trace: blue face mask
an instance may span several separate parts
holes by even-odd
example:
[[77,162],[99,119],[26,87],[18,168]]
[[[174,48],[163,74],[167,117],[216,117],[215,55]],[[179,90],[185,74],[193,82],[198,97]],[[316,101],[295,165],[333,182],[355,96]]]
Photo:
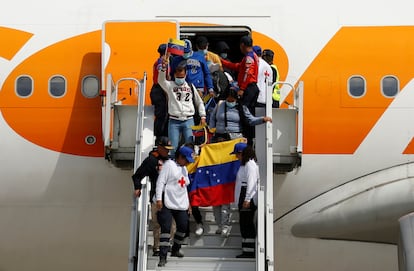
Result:
[[207,55],[208,50],[206,49],[204,49],[203,52],[204,55]]
[[183,85],[185,82],[185,78],[175,78],[175,83],[178,85]]
[[236,105],[236,101],[232,102],[225,101],[227,102],[226,103],[227,107],[232,108],[234,108]]

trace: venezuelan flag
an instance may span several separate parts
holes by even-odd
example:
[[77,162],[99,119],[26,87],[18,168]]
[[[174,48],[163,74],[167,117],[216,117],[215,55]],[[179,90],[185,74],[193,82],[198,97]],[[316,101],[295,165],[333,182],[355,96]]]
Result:
[[169,53],[182,56],[184,53],[185,42],[181,40],[175,39],[170,38],[168,43],[167,46],[167,52],[169,52]]
[[190,201],[192,206],[216,206],[229,203],[234,202],[234,191],[237,172],[240,166],[240,162],[235,155],[229,155],[233,150],[236,143],[243,141],[243,139],[234,139],[234,140],[216,143],[207,144],[201,148],[200,156],[196,157],[195,162],[188,166],[188,170],[191,183],[189,187],[189,191]]

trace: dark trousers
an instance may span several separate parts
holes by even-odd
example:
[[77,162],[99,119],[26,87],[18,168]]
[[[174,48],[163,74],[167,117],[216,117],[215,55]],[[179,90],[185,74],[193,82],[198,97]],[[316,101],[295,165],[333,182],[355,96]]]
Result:
[[172,251],[178,251],[183,243],[185,238],[186,233],[188,226],[188,214],[187,210],[175,210],[169,209],[164,205],[162,209],[157,213],[158,222],[161,226],[160,245],[160,258],[166,258],[169,249],[170,231],[173,217],[176,222],[176,231],[174,237],[174,242],[172,247]]
[[[259,88],[258,88],[256,83],[250,83],[244,91],[241,102],[247,107],[252,115],[255,116],[255,108],[257,100],[257,98],[259,94]],[[253,126],[247,125],[243,125],[243,134],[247,139],[249,145],[253,145],[253,138],[255,138],[255,127]]]
[[238,206],[239,210],[239,214],[240,230],[242,238],[242,248],[243,254],[254,256],[255,254],[255,247],[256,229],[254,221],[255,214],[257,207],[252,199],[250,202],[250,208],[246,209],[242,208],[243,204],[246,194],[246,187],[242,185],[239,199]]
[[168,136],[168,107],[166,95],[164,91],[159,84],[154,84],[151,89],[150,96],[152,104],[154,107],[154,134],[158,140],[162,136]]
[[197,224],[202,224],[202,216],[198,206],[192,206],[192,213],[195,220]]

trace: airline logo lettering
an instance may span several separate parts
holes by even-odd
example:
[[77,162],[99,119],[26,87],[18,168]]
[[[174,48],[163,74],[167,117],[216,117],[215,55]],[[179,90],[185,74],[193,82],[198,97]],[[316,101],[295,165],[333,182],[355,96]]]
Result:
[[184,52],[185,42],[181,40],[175,39],[169,39],[168,45],[167,48],[167,52],[168,52],[175,55],[180,55],[180,56],[184,55]]

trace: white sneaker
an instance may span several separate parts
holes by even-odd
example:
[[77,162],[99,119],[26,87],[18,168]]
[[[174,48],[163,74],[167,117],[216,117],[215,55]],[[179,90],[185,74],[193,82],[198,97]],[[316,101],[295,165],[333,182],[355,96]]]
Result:
[[230,234],[230,227],[226,225],[224,226],[223,227],[221,233],[222,236],[224,237],[228,237]]
[[195,233],[197,236],[201,236],[202,235],[204,231],[203,226],[202,224],[197,224],[196,231],[195,229]]

